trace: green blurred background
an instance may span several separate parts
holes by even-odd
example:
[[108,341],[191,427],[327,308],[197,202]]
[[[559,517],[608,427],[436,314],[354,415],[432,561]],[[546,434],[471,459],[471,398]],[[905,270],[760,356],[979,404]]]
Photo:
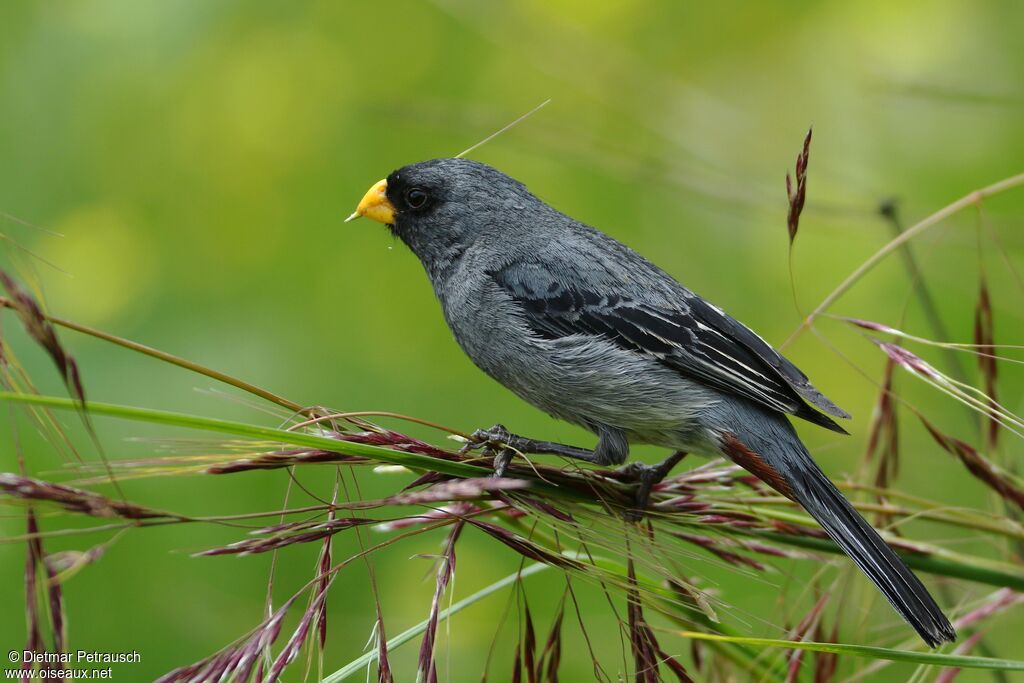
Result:
[[[417,260],[374,222],[341,223],[370,184],[404,163],[458,153],[549,97],[548,108],[471,155],[511,174],[556,207],[619,238],[778,344],[799,324],[787,262],[785,180],[808,126],[814,125],[807,207],[792,257],[797,302],[806,311],[892,235],[875,208],[895,196],[908,223],[1024,167],[1024,50],[1019,49],[1024,5],[1014,2],[521,2],[232,2],[123,0],[0,3],[0,211],[63,235],[58,238],[4,217],[8,268],[41,282],[49,311],[184,356],[307,404],[406,413],[467,430],[501,421],[517,432],[588,445],[591,436],[541,415],[475,369],[452,342]],[[144,662],[114,670],[117,680],[145,680],[210,654],[260,621],[270,557],[192,559],[189,552],[238,539],[242,531],[194,525],[131,532],[66,585],[72,648],[138,649]],[[981,265],[993,290],[997,341],[1021,343],[1021,289],[982,219],[997,233],[1011,264],[1022,267],[1024,192],[1017,191],[957,215],[913,243],[953,340],[969,341]],[[858,471],[883,359],[877,348],[839,322],[822,320],[823,339],[807,333],[786,352],[827,394],[855,415],[852,439],[800,426],[826,470],[837,477]],[[63,332],[92,399],[275,423],[253,409],[208,393],[211,381],[81,336]],[[276,472],[127,482],[130,499],[190,514],[225,514],[280,508],[287,475]],[[797,588],[813,568],[779,562],[779,572],[754,579],[710,563],[692,567],[747,616],[732,623],[749,634],[780,637],[782,621],[798,622],[809,604]],[[389,634],[425,618],[433,585],[429,561],[412,556],[437,552],[440,536],[422,536],[378,555],[375,564]],[[991,507],[990,494],[906,419],[901,487],[958,506]],[[899,258],[890,258],[839,302],[833,312],[888,322],[930,337]],[[352,566],[331,593],[327,671],[360,653],[375,619],[364,566]],[[506,600],[500,596],[459,616],[440,645],[442,679],[478,680]],[[0,544],[0,646],[23,646],[23,545]],[[464,595],[514,570],[516,557],[469,531],[460,544],[456,595]],[[948,431],[976,443],[978,427],[962,408],[909,377],[898,378],[905,395]],[[843,634],[848,640],[896,644],[909,634],[857,577],[845,609],[873,609],[869,625]],[[624,668],[615,617],[597,590],[580,589],[589,630],[611,673]],[[125,438],[180,436],[178,432],[100,420],[99,431],[110,458],[151,457],[156,447]],[[62,393],[54,371],[7,315],[3,330],[44,393]],[[313,576],[314,548],[281,554],[277,595],[286,596]],[[913,523],[907,533],[994,558],[1004,550],[989,541]],[[573,618],[567,620],[564,680],[588,680],[592,668]],[[532,580],[530,599],[542,631],[564,583],[553,573]],[[23,434],[31,473],[67,479],[62,460],[31,434]],[[1023,614],[1001,617],[991,639],[998,655],[1019,655]],[[1021,372],[1007,365],[1000,380],[1005,405],[1021,412]],[[330,491],[331,469],[305,468],[299,478],[322,495]],[[494,681],[509,675],[511,625],[492,665]],[[946,605],[984,595],[986,586],[950,585]],[[409,680],[417,647],[413,644],[392,655],[402,680]],[[404,480],[365,476],[363,495],[387,493]],[[47,550],[88,547],[105,536],[53,539]],[[13,509],[0,520],[3,536],[21,533],[24,519]],[[894,664],[871,680],[905,680],[912,667]],[[337,536],[337,557],[358,549],[353,536]],[[2,470],[17,467],[6,431]],[[24,258],[17,242],[64,271]],[[666,650],[684,653],[689,645],[666,634]],[[1001,458],[1019,457],[1020,442],[1007,440]],[[401,426],[417,436],[440,440],[436,432]],[[990,680],[986,674],[965,672],[960,680]],[[68,523],[44,518],[44,529]]]

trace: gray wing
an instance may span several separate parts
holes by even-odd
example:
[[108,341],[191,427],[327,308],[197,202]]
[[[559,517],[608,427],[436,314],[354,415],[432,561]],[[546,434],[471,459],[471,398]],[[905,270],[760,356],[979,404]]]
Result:
[[829,414],[844,418],[850,417],[811,385],[803,373],[751,330],[712,305],[679,286],[679,300],[670,304],[642,301],[621,291],[600,291],[559,277],[545,264],[538,262],[518,262],[488,273],[520,306],[527,323],[534,333],[549,339],[579,334],[601,336],[631,350],[653,356],[683,375],[725,392],[745,397],[770,409],[796,416],[841,433],[846,432],[831,419],[811,408],[808,403]]

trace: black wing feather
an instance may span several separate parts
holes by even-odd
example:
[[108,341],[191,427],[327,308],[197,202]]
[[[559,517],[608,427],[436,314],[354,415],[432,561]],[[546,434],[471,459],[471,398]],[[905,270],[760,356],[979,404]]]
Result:
[[811,408],[805,400],[824,411],[840,417],[850,417],[813,387],[804,374],[748,328],[685,289],[674,306],[656,305],[617,294],[604,294],[565,284],[540,263],[516,263],[489,274],[522,308],[529,326],[537,335],[552,339],[578,334],[588,334],[607,338],[625,348],[653,356],[682,374],[725,392],[740,395],[776,411],[792,414],[838,432],[846,433],[834,421]]
[[750,329],[698,297],[693,296],[686,300],[694,316],[733,340],[738,345],[749,351],[773,370],[801,397],[819,409],[833,416],[849,419],[850,415],[836,405],[813,386],[803,372]]

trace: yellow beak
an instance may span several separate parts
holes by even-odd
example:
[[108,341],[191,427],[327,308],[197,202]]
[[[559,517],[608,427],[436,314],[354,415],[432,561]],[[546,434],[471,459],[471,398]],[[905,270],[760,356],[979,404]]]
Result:
[[358,204],[356,211],[344,221],[349,222],[359,217],[364,216],[378,222],[389,225],[394,224],[395,208],[386,196],[387,180],[380,180],[369,189]]

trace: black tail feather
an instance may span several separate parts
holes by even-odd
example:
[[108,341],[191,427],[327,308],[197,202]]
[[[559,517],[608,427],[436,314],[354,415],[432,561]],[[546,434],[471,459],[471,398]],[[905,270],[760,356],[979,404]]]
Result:
[[936,647],[944,642],[956,640],[955,630],[921,582],[881,537],[852,506],[806,453],[795,471],[791,471],[787,479],[792,488],[793,496],[823,528],[836,544],[851,558],[879,589],[892,605],[930,647]]

